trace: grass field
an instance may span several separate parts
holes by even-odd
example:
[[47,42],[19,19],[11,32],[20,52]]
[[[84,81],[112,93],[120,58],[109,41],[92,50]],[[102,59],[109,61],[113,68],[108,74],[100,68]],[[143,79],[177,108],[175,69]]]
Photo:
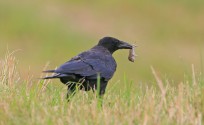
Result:
[[126,124],[159,125],[168,124],[172,125],[176,124],[181,125],[199,125],[203,122],[204,104],[204,98],[203,94],[204,88],[204,77],[195,73],[194,65],[192,65],[192,77],[185,79],[179,83],[174,83],[166,78],[162,80],[152,66],[152,74],[156,80],[152,84],[129,81],[124,75],[124,78],[116,83],[110,83],[110,84],[104,97],[102,108],[99,104],[101,102],[97,99],[95,94],[91,92],[85,93],[87,92],[79,91],[68,103],[65,98],[66,92],[65,85],[55,84],[51,81],[37,80],[33,80],[31,76],[28,74],[26,79],[22,79],[16,69],[16,60],[12,53],[7,55],[4,60],[1,60],[0,71],[0,108],[1,106],[0,115],[0,125],[22,125],[20,124],[28,125],[52,125],[75,124],[73,125],[84,124],[115,125]]
[[[15,124],[60,124],[136,124],[175,125],[173,124],[184,125],[200,125],[203,123],[204,105],[203,87],[204,83],[204,0],[182,0],[178,1],[172,0],[150,0],[142,1],[136,0],[88,1],[77,0],[73,1],[59,0],[46,1],[44,0],[37,0],[33,1],[27,0],[0,0],[0,125]],[[38,79],[41,75],[42,69],[53,69],[79,53],[88,49],[97,44],[98,40],[105,36],[112,36],[130,43],[134,43],[138,45],[136,52],[138,56],[133,64],[127,60],[128,51],[124,50],[113,53],[118,65],[116,73],[108,85],[107,92],[104,98],[104,103],[102,107],[98,107],[98,100],[94,93],[80,91],[73,98],[71,102],[67,103],[65,99],[66,91],[66,86],[62,85],[58,80],[44,81]]]

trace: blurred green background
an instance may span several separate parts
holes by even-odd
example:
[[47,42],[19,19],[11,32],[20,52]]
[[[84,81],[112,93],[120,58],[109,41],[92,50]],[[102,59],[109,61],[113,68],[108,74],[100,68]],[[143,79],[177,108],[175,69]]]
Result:
[[204,0],[143,0],[122,0],[101,1],[89,0],[85,1],[79,0],[72,1],[64,0],[54,0],[50,1],[44,0],[0,0],[0,57],[3,58],[7,50],[12,51],[22,49],[14,55],[19,59],[19,69],[22,75],[26,77],[28,73],[33,74],[35,79],[39,77],[43,68],[47,62],[50,62],[48,69],[52,69],[68,60],[79,53],[92,47],[97,43],[99,39],[105,36],[112,36],[130,43],[136,43],[139,47],[135,50],[138,56],[134,64],[128,61],[128,50],[117,51],[114,56],[118,64],[117,71],[112,81],[115,82],[119,80],[123,80],[124,74],[128,77],[127,78],[136,82],[148,81],[152,81],[153,77],[150,69],[150,65],[160,72],[161,77],[165,77],[179,81],[183,79],[185,74],[191,74],[191,64],[195,65],[197,74],[203,71],[204,45]]

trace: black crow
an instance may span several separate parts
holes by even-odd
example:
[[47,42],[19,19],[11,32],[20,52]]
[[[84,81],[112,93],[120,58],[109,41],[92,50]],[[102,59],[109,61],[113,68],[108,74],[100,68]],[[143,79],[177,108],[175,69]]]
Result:
[[79,90],[80,89],[87,91],[91,89],[94,90],[97,88],[97,82],[98,74],[100,77],[100,87],[99,95],[102,96],[105,92],[106,87],[108,82],[113,76],[117,66],[116,62],[113,57],[112,55],[116,50],[123,49],[130,49],[134,48],[133,46],[125,42],[124,42],[112,37],[105,37],[100,40],[98,44],[89,50],[81,53],[62,65],[58,68],[54,70],[43,71],[49,73],[54,73],[54,75],[46,77],[43,79],[48,79],[59,78],[61,82],[67,85],[68,85],[68,92],[67,97],[69,97],[69,94],[75,92],[76,87],[77,83],[81,83],[81,86],[79,86]]

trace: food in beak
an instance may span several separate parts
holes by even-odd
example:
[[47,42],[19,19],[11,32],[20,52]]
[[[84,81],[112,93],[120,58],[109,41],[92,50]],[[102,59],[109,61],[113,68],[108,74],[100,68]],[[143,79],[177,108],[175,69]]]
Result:
[[134,62],[135,60],[136,54],[135,53],[135,49],[136,45],[132,45],[132,49],[129,50],[129,56],[128,57],[129,61]]

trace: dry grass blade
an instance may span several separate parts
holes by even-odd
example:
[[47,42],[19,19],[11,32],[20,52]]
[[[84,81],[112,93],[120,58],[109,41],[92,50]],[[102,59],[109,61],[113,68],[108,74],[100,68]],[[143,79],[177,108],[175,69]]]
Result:
[[18,62],[14,56],[14,53],[18,52],[20,50],[17,50],[10,53],[9,50],[5,56],[4,60],[1,61],[0,74],[0,83],[9,87],[11,87],[15,85],[14,83],[15,83],[19,82],[20,78],[19,74],[16,68],[16,66],[18,63]]
[[195,70],[193,63],[192,65],[192,75],[193,85],[195,86],[196,85],[196,81]]
[[148,121],[148,117],[147,112],[144,117],[144,120],[143,125],[147,125]]
[[[45,91],[49,83],[50,83],[51,80],[49,79],[49,80],[44,80],[42,81],[42,79],[41,79],[38,81],[38,87],[40,87],[39,89],[38,96],[40,95],[41,93]],[[50,64],[48,61],[44,67],[42,71],[45,71]],[[41,75],[41,78],[43,77],[43,74]],[[41,84],[43,85],[41,86]],[[40,86],[41,86],[41,87]]]
[[154,76],[161,91],[162,97],[161,95],[162,99],[160,105],[161,106],[160,110],[162,107],[163,103],[164,103],[166,107],[166,98],[167,86],[165,89],[162,81],[163,80],[161,80],[152,66],[151,65],[151,69]]
[[183,124],[184,123],[183,118],[184,120],[183,115],[184,114],[183,107],[183,94],[184,92],[183,83],[180,83],[178,87],[178,95],[177,102],[176,100],[178,114],[177,119],[178,124]]

